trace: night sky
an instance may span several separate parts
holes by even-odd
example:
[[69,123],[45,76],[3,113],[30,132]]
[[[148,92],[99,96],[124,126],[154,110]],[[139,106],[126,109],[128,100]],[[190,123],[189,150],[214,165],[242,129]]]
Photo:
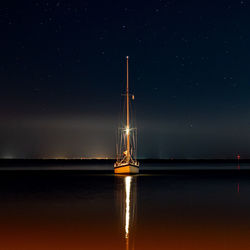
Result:
[[126,69],[125,56],[130,55],[130,75],[132,91],[135,95],[136,116],[138,131],[138,158],[234,158],[238,151],[245,159],[250,157],[250,2],[245,0],[196,0],[112,1],[108,0],[102,1],[61,0],[56,1],[8,1],[0,3],[0,26],[1,30],[0,49],[0,158],[115,157],[115,137],[122,91],[125,84]]

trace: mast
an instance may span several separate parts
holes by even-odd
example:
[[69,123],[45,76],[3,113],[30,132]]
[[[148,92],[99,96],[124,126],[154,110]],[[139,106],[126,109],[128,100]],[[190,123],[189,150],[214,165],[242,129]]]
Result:
[[128,64],[129,56],[126,57],[127,61],[127,85],[126,89],[127,101],[127,125],[126,129],[127,139],[127,161],[130,161],[130,124],[129,117],[130,119],[129,114],[129,68]]

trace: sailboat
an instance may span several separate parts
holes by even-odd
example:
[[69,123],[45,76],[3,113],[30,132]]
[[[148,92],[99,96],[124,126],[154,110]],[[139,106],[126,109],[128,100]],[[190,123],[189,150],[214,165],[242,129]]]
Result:
[[136,150],[137,132],[136,128],[132,127],[131,124],[130,104],[130,99],[134,99],[134,95],[131,95],[129,91],[129,58],[127,55],[126,60],[127,72],[126,95],[126,121],[123,125],[123,127],[118,129],[118,133],[117,152],[117,157],[116,161],[114,165],[114,172],[118,174],[134,174],[139,173],[139,163],[136,159]]

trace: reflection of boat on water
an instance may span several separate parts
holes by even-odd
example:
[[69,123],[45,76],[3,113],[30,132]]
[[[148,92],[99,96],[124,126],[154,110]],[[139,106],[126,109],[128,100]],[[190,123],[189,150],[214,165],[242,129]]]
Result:
[[135,232],[136,218],[136,209],[137,189],[136,176],[122,176],[122,175],[117,177],[117,189],[119,189],[118,196],[119,207],[121,220],[122,222],[122,232],[123,238],[125,242],[126,250],[135,248],[134,247]]
[[131,95],[130,96],[129,89],[129,82],[128,65],[128,61],[129,57],[127,55],[126,59],[127,65],[127,74],[126,97],[126,126],[123,125],[118,131],[117,155],[117,159],[115,164],[114,165],[114,172],[117,173],[123,174],[134,173],[138,173],[139,171],[139,163],[136,159],[136,128],[131,127],[130,116],[131,116],[130,111],[130,97],[132,96],[132,99],[134,99],[134,95]]

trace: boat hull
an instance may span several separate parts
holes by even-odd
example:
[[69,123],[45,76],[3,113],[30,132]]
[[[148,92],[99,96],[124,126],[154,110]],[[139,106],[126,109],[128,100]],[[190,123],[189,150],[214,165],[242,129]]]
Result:
[[139,173],[139,166],[135,165],[129,164],[128,165],[120,166],[115,166],[114,169],[114,173],[117,174],[134,174]]

